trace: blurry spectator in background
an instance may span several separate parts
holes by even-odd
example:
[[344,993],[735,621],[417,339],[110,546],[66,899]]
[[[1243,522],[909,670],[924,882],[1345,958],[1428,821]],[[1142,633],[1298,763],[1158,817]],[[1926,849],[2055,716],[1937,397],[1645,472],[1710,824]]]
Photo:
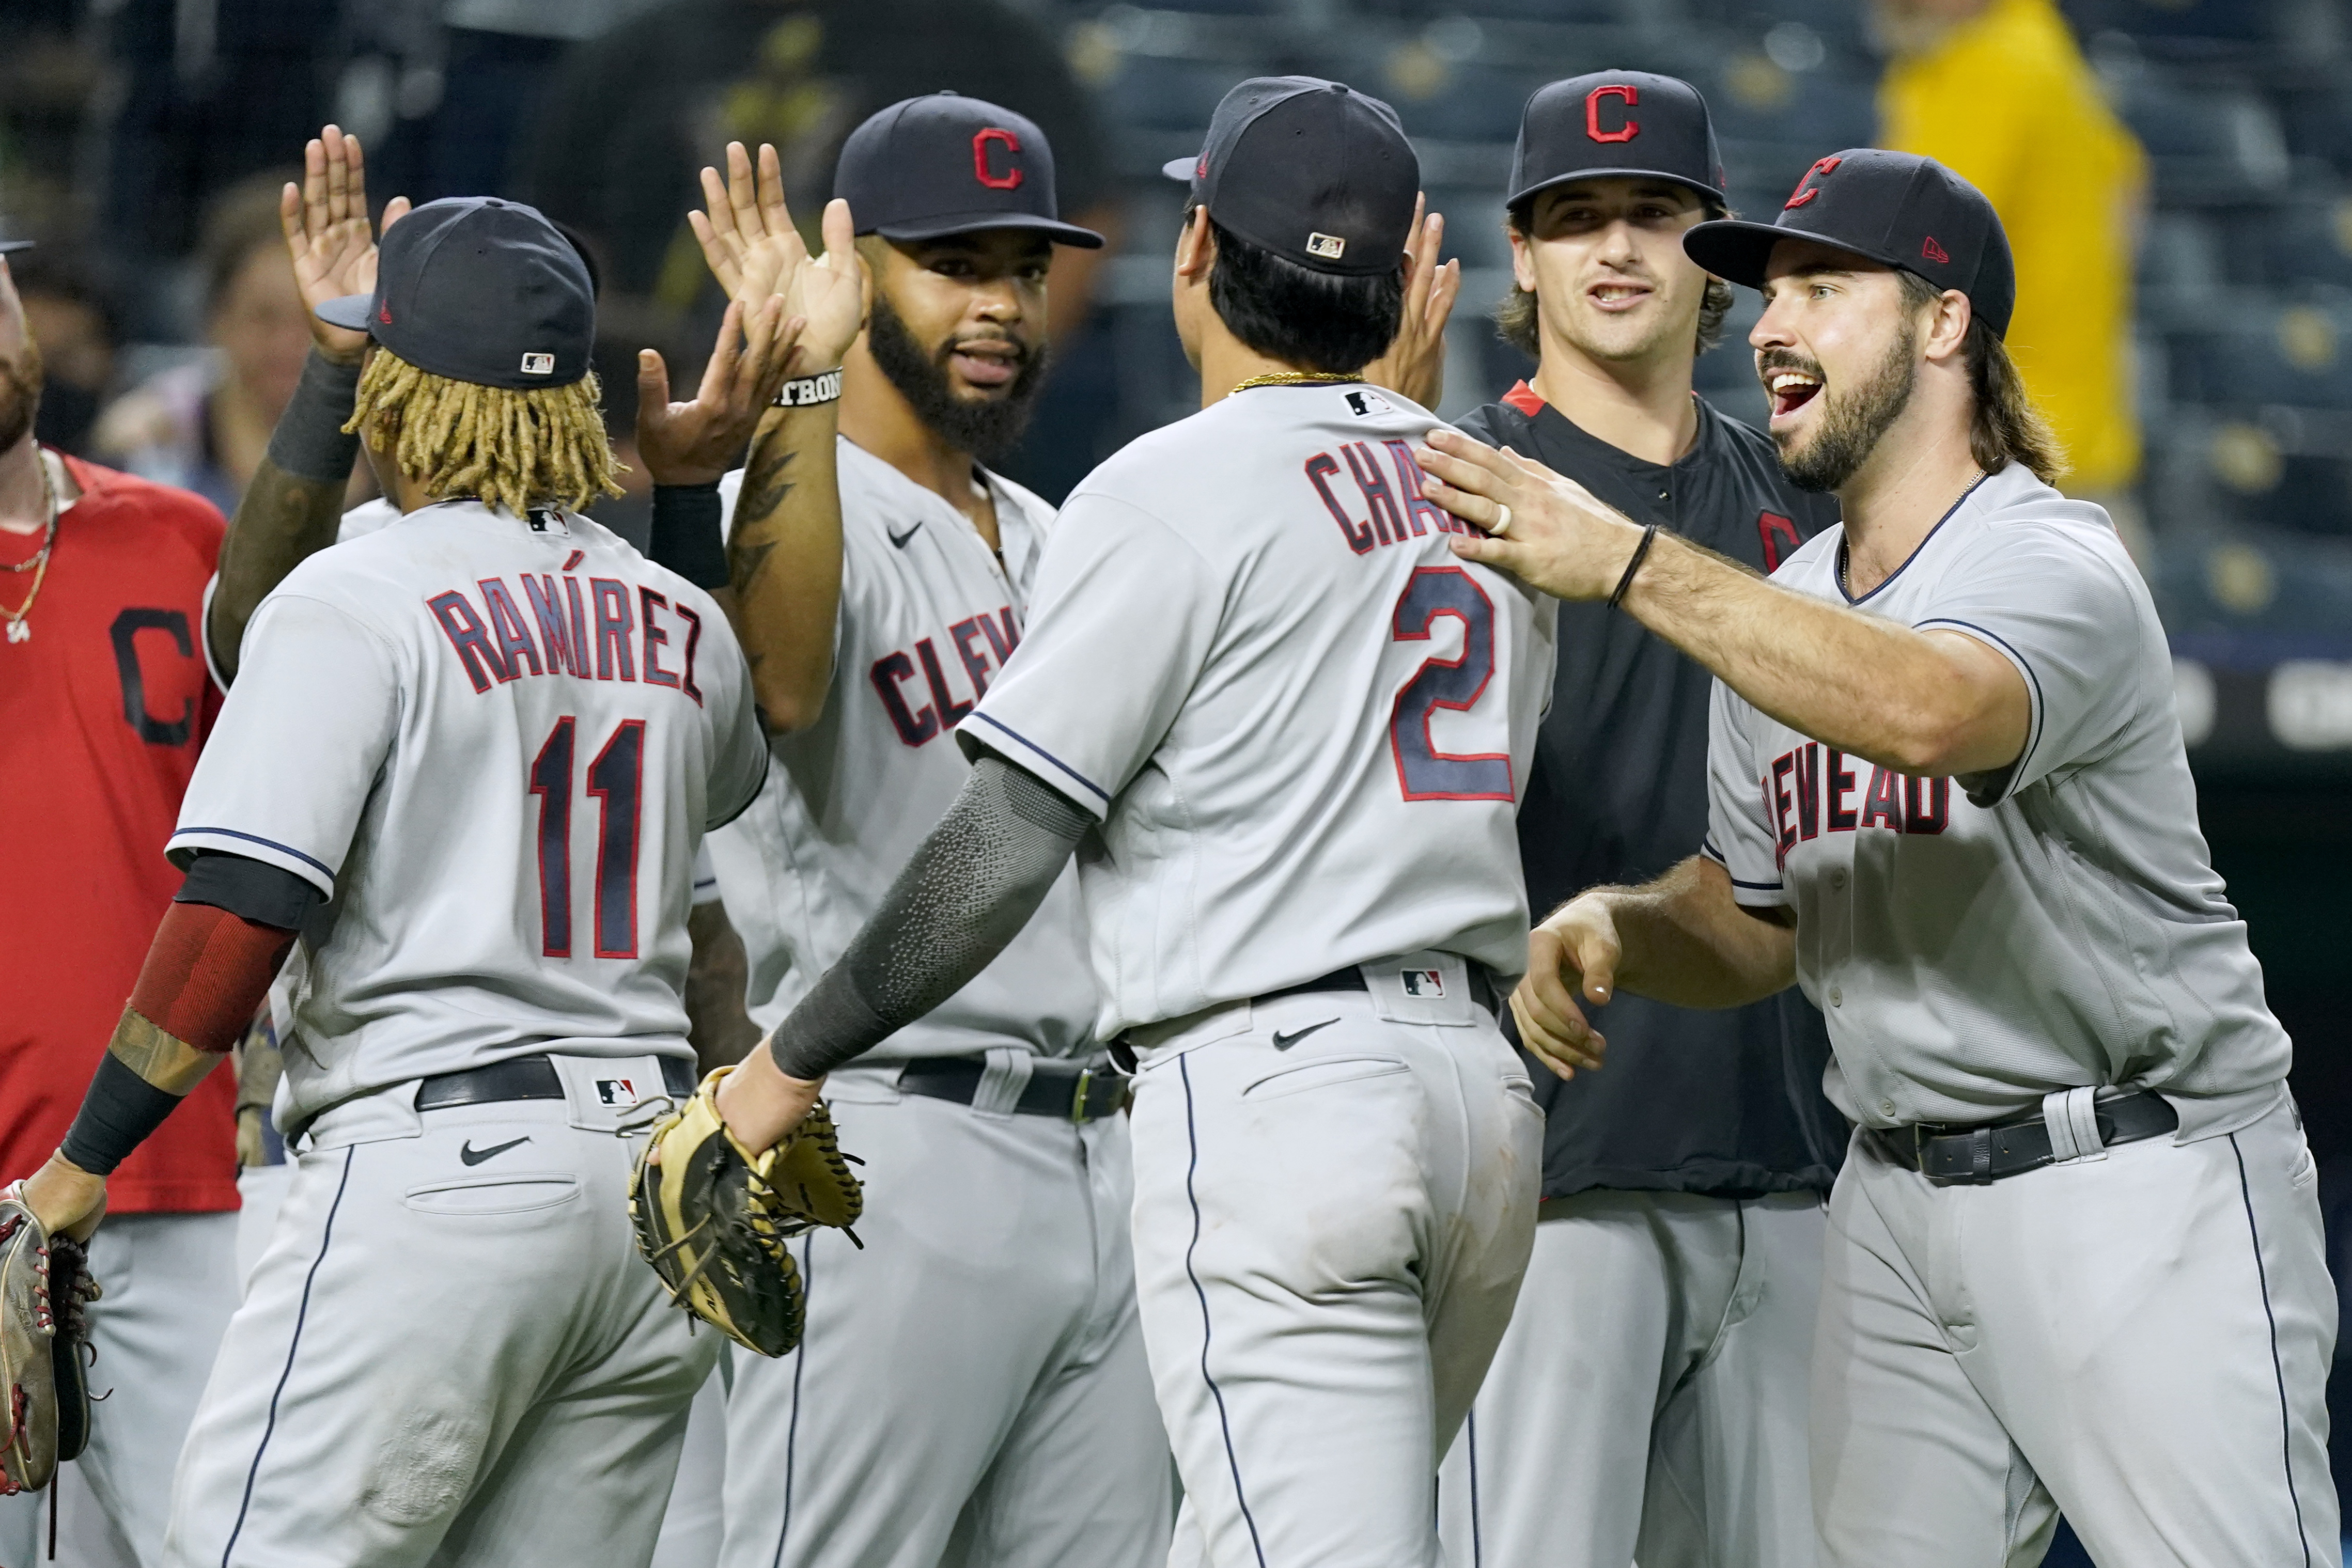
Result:
[[79,456],[89,455],[92,432],[102,402],[112,387],[121,329],[120,312],[112,296],[97,279],[93,259],[67,253],[37,251],[24,253],[10,264],[29,334],[42,350],[46,378],[34,430],[37,440],[48,447]]
[[278,202],[283,178],[272,173],[242,183],[225,193],[206,218],[196,263],[203,286],[203,327],[213,355],[156,373],[103,413],[93,440],[98,454],[136,476],[195,491],[225,512],[233,512],[301,374],[312,331],[281,235]]
[[[699,201],[698,170],[722,164],[727,142],[775,143],[783,154],[787,197],[794,213],[823,211],[842,140],[873,111],[907,98],[947,89],[1003,104],[1036,120],[1055,148],[1060,208],[1071,222],[1115,235],[1118,224],[1104,133],[1050,31],[993,0],[671,0],[575,50],[541,102],[517,194],[553,218],[587,231],[611,260],[610,291],[648,299],[672,319],[716,321],[725,304],[681,215]],[[1099,252],[1075,252],[1055,261],[1051,334],[1061,342],[1086,315]]]
[[2106,506],[2137,555],[2137,507],[2122,495],[2138,476],[2140,448],[2130,371],[2134,232],[2146,188],[2146,160],[2139,144],[2106,103],[2054,0],[1874,0],[1874,25],[1892,56],[1880,92],[1883,147],[1934,157],[1981,190],[1998,211],[2014,250],[2019,303],[2006,340],[2032,393],[2055,427],[2072,467],[2063,488]]

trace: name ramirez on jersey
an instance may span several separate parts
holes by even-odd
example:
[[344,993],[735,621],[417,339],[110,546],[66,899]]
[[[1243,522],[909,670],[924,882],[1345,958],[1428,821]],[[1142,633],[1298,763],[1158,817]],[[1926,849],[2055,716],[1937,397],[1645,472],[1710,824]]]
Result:
[[550,510],[522,519],[468,500],[433,505],[312,556],[263,601],[246,632],[240,674],[188,789],[169,852],[228,852],[276,864],[314,883],[330,900],[301,937],[307,968],[284,1048],[289,1130],[333,1103],[408,1081],[538,1052],[689,1055],[682,1004],[693,868],[702,835],[748,807],[765,776],[767,755],[733,632],[709,597],[586,518]]
[[1105,991],[1103,1036],[1384,957],[1443,949],[1515,975],[1525,967],[1526,904],[1514,823],[1553,668],[1553,601],[1449,551],[1453,520],[1423,498],[1409,444],[1437,422],[1397,394],[1367,386],[1253,388],[1132,444],[1096,471],[1066,503],[1042,564],[1031,623],[1020,654],[989,687],[958,737],[1014,760],[1103,820],[1100,846],[1079,854],[1094,969]]

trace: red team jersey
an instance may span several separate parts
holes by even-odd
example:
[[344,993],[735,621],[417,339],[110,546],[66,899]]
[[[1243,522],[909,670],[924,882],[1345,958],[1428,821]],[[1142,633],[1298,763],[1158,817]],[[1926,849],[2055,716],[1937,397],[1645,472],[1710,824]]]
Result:
[[[197,496],[67,458],[80,496],[60,517],[53,553],[22,643],[0,639],[0,765],[9,871],[0,912],[0,1181],[32,1174],[60,1143],[119,1020],[161,917],[182,880],[163,853],[201,747],[221,704],[205,659],[202,599],[226,533],[219,511]],[[110,1212],[211,1211],[236,1208],[233,1073],[216,1069],[109,1180]],[[0,532],[0,567],[31,559],[41,536]],[[16,609],[32,584],[33,572],[0,572],[0,604]]]

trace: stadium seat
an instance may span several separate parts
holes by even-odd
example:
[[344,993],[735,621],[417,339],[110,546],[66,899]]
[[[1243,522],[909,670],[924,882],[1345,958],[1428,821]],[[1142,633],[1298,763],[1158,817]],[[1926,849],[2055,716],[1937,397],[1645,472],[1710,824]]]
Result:
[[2272,282],[2290,287],[2316,284],[2352,288],[2352,197],[2340,196],[2322,202],[2297,204],[2269,214],[2266,223],[2266,269]]
[[2062,0],[2063,10],[2080,36],[2088,37],[2103,32],[2120,33],[2166,51],[2203,52],[2218,48],[2243,48],[2272,43],[2284,29],[2284,7],[2263,0]]
[[2285,98],[2285,128],[2289,150],[2297,156],[2324,160],[2335,165],[2339,172],[2352,171],[2352,87],[2339,86],[2289,93]]
[[1117,120],[1123,124],[1152,130],[1200,131],[1205,129],[1219,101],[1233,86],[1255,73],[1241,64],[1129,55],[1122,58],[1104,91],[1106,101],[1117,105]]
[[2175,402],[2240,410],[2270,405],[2326,410],[2352,410],[2352,319],[2343,312],[2307,304],[2263,311],[2248,325],[2218,331],[2179,334],[2170,341],[2172,395]]
[[2270,104],[2249,90],[2179,82],[2152,70],[2132,82],[2119,107],[2123,116],[2156,163],[2159,193],[2168,195],[2242,193],[2246,186],[2271,191],[2285,184],[2289,172],[2287,149],[2277,112]]
[[[1863,77],[1828,71],[1790,72],[1761,55],[1743,55],[1727,63],[1713,79],[1700,83],[1714,118],[1718,136],[1725,140],[1776,143],[1804,151],[1806,161],[1843,148],[1871,145],[1876,135],[1875,82]],[[1787,193],[1785,188],[1774,192],[1775,203]]]
[[1379,80],[1372,88],[1394,106],[1409,135],[1449,141],[1509,142],[1516,139],[1520,113],[1528,97],[1550,77],[1541,72],[1477,65],[1452,66],[1409,45],[1385,63]]

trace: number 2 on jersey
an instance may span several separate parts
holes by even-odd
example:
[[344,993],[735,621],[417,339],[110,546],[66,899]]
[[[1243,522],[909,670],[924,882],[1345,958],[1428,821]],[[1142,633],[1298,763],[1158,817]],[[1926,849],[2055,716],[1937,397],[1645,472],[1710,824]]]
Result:
[[1415,570],[1399,601],[1392,618],[1392,638],[1398,642],[1429,641],[1437,620],[1451,616],[1464,627],[1463,647],[1454,659],[1429,658],[1396,697],[1391,726],[1391,745],[1404,800],[1515,800],[1509,753],[1452,754],[1436,749],[1429,729],[1435,710],[1467,711],[1476,706],[1494,674],[1494,610],[1485,591],[1468,573],[1457,567],[1423,567]]
[[[600,958],[636,957],[636,890],[645,721],[632,718],[620,723],[587,769],[587,793],[601,800],[593,909],[595,956]],[[538,860],[545,956],[568,957],[572,954],[571,838],[575,736],[574,717],[559,717],[530,769],[529,791],[540,797]]]

